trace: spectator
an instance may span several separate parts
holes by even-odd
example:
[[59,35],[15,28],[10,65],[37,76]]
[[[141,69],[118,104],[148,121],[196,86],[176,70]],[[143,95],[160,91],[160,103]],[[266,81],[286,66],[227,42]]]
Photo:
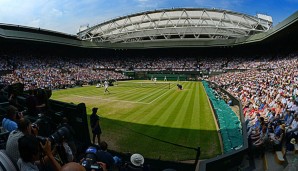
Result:
[[28,93],[29,91],[29,95],[26,99],[27,113],[32,116],[37,116],[38,112],[36,107],[37,105],[37,99],[34,94],[34,90],[29,90]]
[[69,125],[68,120],[65,116],[64,118],[63,116],[61,124],[56,128],[59,129],[63,127],[66,127],[69,131],[70,135],[67,138],[63,139],[63,143],[65,150],[69,148],[68,147],[72,150],[70,151],[68,151],[67,154],[69,154],[68,157],[68,161],[73,161],[69,159],[75,157],[77,152],[77,148],[75,144],[74,135],[75,137],[75,132],[73,128]]
[[36,163],[39,159],[40,152],[39,150],[39,146],[40,144],[44,152],[48,158],[47,158],[54,169],[56,171],[60,171],[61,167],[57,161],[55,159],[51,151],[51,143],[48,139],[44,145],[40,143],[36,137],[32,135],[25,135],[19,139],[18,142],[18,147],[20,155],[20,157],[17,163],[18,167],[19,167],[20,171],[37,171],[39,170]]
[[100,147],[100,149],[97,154],[98,160],[106,164],[107,169],[110,170],[111,170],[114,165],[114,163],[115,163],[112,155],[107,151],[108,145],[105,141],[101,141],[99,145]]
[[16,163],[20,156],[18,148],[18,139],[25,135],[28,135],[32,133],[33,132],[36,136],[37,134],[37,129],[31,127],[31,123],[28,119],[24,118],[23,118],[19,120],[18,125],[18,129],[15,130],[11,132],[6,143],[6,152],[13,162]]
[[124,171],[149,171],[149,166],[145,165],[144,162],[144,157],[140,154],[136,154],[138,153],[134,154],[130,157],[130,163],[127,163],[125,167]]
[[86,171],[84,167],[78,163],[72,162],[70,162],[68,163],[63,166],[62,165],[61,171]]
[[3,128],[9,132],[13,132],[12,131],[17,129],[18,127],[16,122],[17,118],[16,118],[18,114],[18,109],[15,107],[11,105],[8,108],[6,117],[2,120],[2,124]]
[[[72,162],[65,164],[61,169],[61,171],[86,171],[86,170],[83,166],[78,163]],[[106,163],[101,162],[97,162],[97,164],[101,166],[102,170],[103,171],[107,171],[105,164]],[[91,171],[96,171],[93,169],[91,169]]]
[[286,128],[288,128],[291,124],[294,119],[291,111],[290,110],[286,110],[286,113],[284,117],[284,120]]
[[298,115],[296,115],[294,120],[293,120],[291,124],[288,128],[286,132],[286,136],[287,140],[290,140],[292,138],[297,138],[298,136]]

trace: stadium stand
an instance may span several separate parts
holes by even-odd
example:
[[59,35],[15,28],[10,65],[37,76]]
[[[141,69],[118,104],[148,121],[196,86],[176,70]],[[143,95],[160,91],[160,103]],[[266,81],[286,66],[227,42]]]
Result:
[[[236,164],[239,170],[243,157],[251,152],[254,143],[249,142],[249,149],[245,145],[247,140],[245,126],[251,127],[259,123],[258,113],[263,118],[266,125],[266,132],[273,134],[279,133],[283,127],[277,121],[288,126],[285,137],[281,141],[281,145],[279,149],[274,148],[274,140],[269,138],[261,150],[272,152],[273,149],[278,159],[286,163],[290,163],[291,159],[288,151],[293,150],[297,152],[297,143],[292,144],[294,148],[290,150],[292,137],[297,140],[296,130],[292,128],[297,124],[293,117],[297,117],[298,77],[297,32],[298,24],[297,19],[298,13],[295,13],[283,22],[266,32],[249,36],[232,39],[219,40],[205,35],[199,38],[212,39],[208,41],[187,41],[187,37],[179,43],[180,35],[174,35],[171,42],[156,41],[152,43],[145,38],[140,42],[107,44],[82,41],[76,37],[52,33],[50,31],[4,25],[0,25],[0,41],[1,47],[0,60],[1,84],[8,85],[20,82],[25,85],[25,90],[39,88],[48,88],[52,89],[69,88],[86,84],[94,84],[106,79],[124,80],[130,78],[140,78],[149,79],[154,75],[163,80],[165,76],[174,79],[176,75],[184,75],[180,78],[187,81],[191,78],[205,78],[225,90],[234,97],[220,99],[219,92],[213,90],[204,82],[205,87],[218,119],[224,144],[225,154],[212,159],[198,162],[203,166],[203,170],[216,170],[218,166],[228,166],[220,168],[224,170],[229,170]],[[68,117],[72,125],[76,127],[76,131],[88,145],[90,138],[80,131],[87,128],[81,123],[86,121],[86,109],[84,104],[76,105],[59,102],[51,101],[53,120],[59,120],[63,116]],[[237,102],[242,115],[238,119],[226,103],[230,104]],[[0,111],[3,115],[8,102],[1,102]],[[124,72],[134,72],[135,77],[126,76]],[[267,169],[276,168],[272,162]],[[162,47],[165,49],[149,49],[154,47]],[[70,119],[70,113],[74,115],[76,119]],[[155,37],[160,40],[167,37]],[[247,122],[243,125],[243,116]],[[215,12],[225,12],[216,9]],[[18,98],[23,103],[24,99]],[[145,48],[140,50],[136,48]],[[193,38],[197,38],[194,34]]]

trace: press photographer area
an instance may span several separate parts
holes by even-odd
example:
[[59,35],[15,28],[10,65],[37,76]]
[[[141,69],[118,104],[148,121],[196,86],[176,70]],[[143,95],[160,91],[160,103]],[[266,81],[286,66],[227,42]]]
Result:
[[0,170],[16,171],[20,168],[35,168],[35,170],[56,171],[74,170],[74,169],[102,171],[108,170],[115,171],[123,171],[138,170],[142,171],[157,170],[162,170],[168,166],[184,169],[191,166],[173,162],[168,162],[151,159],[146,159],[140,154],[133,154],[129,152],[123,153],[110,150],[107,143],[104,140],[97,144],[92,144],[90,134],[86,110],[86,106],[84,103],[76,104],[57,101],[50,99],[53,91],[46,89],[32,89],[24,92],[24,85],[19,83],[7,86],[0,85],[0,117],[1,121],[0,144]]
[[[91,155],[90,148],[91,144],[87,120],[86,107],[84,103],[78,104],[78,105],[51,100],[51,90],[41,89],[37,89],[23,92],[23,84],[16,84],[5,87],[6,86],[1,86],[1,99],[6,99],[0,102],[0,118],[2,122],[0,137],[0,160],[1,158],[0,170],[17,170],[20,165],[18,158],[25,155],[31,159],[29,155],[35,156],[34,149],[37,148],[38,154],[38,160],[43,161],[46,157],[50,158],[44,148],[46,148],[47,144],[51,144],[50,151],[54,151],[53,156],[60,166],[72,161],[84,164],[85,170],[91,170],[91,168],[98,170],[102,170],[100,166],[96,164],[96,156]],[[47,161],[42,165],[40,161],[39,170],[57,170],[51,163],[49,168]],[[33,148],[32,146],[35,140],[38,142],[37,147]],[[22,150],[17,151],[19,146],[23,146]],[[32,139],[29,135],[33,135],[33,141]],[[30,143],[25,143],[30,139]],[[13,154],[17,152],[17,157]],[[7,149],[11,147],[15,149]],[[24,163],[26,159],[22,159]],[[92,151],[96,154],[97,152]]]

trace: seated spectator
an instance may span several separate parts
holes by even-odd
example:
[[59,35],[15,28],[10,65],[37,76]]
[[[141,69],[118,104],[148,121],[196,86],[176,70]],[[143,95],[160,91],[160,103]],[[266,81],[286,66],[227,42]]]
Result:
[[294,120],[293,120],[291,124],[288,128],[286,132],[286,136],[287,140],[290,140],[292,138],[297,138],[298,136],[298,115],[296,115]]
[[[259,117],[258,124],[255,124],[253,128],[250,128],[249,132],[248,133],[249,136],[250,134],[250,138],[253,140],[259,139],[260,135],[262,132],[262,128],[265,126],[264,119],[263,117]],[[267,132],[267,129],[266,130]]]
[[281,114],[276,114],[276,115],[273,120],[269,121],[268,126],[268,130],[270,133],[274,133],[276,127],[281,124],[280,115]]
[[18,109],[15,107],[11,105],[8,108],[6,117],[2,120],[2,127],[9,132],[13,132],[12,131],[17,129],[18,127],[16,122],[18,113]]
[[40,143],[36,137],[32,135],[25,135],[19,139],[18,142],[18,147],[20,155],[20,157],[17,163],[18,167],[19,167],[20,171],[39,171],[36,161],[38,161],[40,156],[39,145],[41,146],[44,152],[48,158],[46,159],[48,160],[55,171],[60,171],[61,167],[57,161],[55,159],[51,151],[51,143],[48,139],[44,145]]
[[282,141],[285,135],[285,125],[283,124],[281,125],[280,126],[280,130],[279,134],[271,134],[270,137],[270,142],[272,142],[275,148],[275,150],[281,150],[281,147]]
[[31,122],[27,119],[23,118],[19,120],[18,125],[18,129],[15,130],[11,132],[8,138],[6,145],[6,153],[15,164],[20,157],[20,156],[18,148],[18,139],[24,136],[24,135],[28,135],[32,133],[32,130],[37,136],[37,131],[36,129],[31,127]]
[[248,125],[247,123],[248,132],[248,136],[250,136],[253,131],[260,131],[261,129],[261,122],[264,122],[264,118],[259,116],[261,115],[258,113],[257,113],[255,118],[252,119],[254,120],[249,121]]
[[285,125],[283,124],[281,125],[280,125],[276,128],[277,132],[276,130],[273,134],[270,134],[270,141],[277,145],[280,144],[284,136],[285,132]]
[[292,112],[290,110],[286,110],[286,113],[284,117],[285,126],[288,127],[289,127],[294,119]]
[[265,143],[268,138],[267,129],[268,128],[264,125],[260,134],[257,139],[253,142],[253,146],[258,147],[259,147]]

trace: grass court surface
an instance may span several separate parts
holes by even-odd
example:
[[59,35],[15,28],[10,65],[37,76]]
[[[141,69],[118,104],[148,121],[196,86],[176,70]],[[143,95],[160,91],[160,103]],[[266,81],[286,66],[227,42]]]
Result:
[[91,110],[94,106],[99,108],[98,113],[101,117],[100,123],[103,131],[101,139],[107,141],[110,149],[121,152],[139,153],[148,158],[176,161],[187,160],[194,160],[196,156],[196,151],[186,147],[196,148],[201,146],[201,154],[200,159],[209,158],[219,155],[221,151],[219,139],[211,109],[203,85],[199,82],[178,82],[183,86],[183,90],[178,90],[176,86],[177,82],[169,82],[170,88],[161,87],[159,83],[158,86],[150,85],[152,82],[145,87],[141,87],[138,82],[147,82],[145,81],[131,81],[132,86],[124,86],[121,82],[116,86],[109,86],[110,94],[104,94],[104,88],[97,88],[93,86],[84,87],[53,91],[51,99],[67,102],[80,103],[85,103],[87,107],[87,113],[91,115]]

